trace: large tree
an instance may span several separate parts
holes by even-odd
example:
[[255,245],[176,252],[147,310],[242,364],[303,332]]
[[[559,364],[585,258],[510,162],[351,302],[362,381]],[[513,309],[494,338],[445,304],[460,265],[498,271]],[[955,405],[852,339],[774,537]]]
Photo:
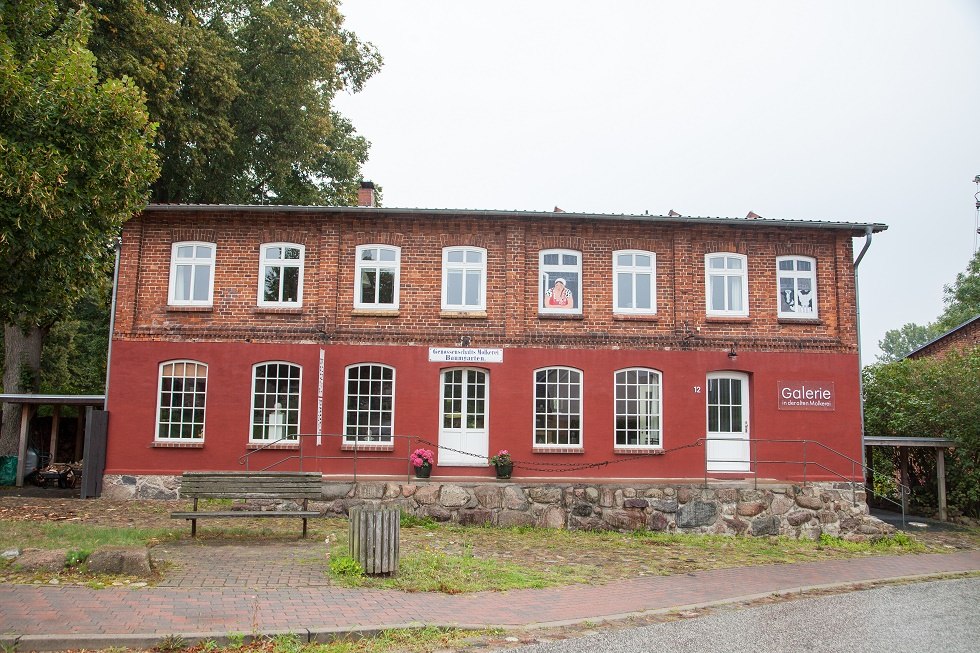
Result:
[[[54,0],[26,0],[0,3],[0,268],[0,321],[4,328],[4,392],[25,392],[38,388],[42,344],[50,328],[104,277],[111,264],[112,242],[123,222],[145,204],[149,185],[159,172],[152,147],[153,133],[140,90],[129,81],[98,77],[94,55],[86,47],[92,26],[88,10],[60,11]],[[0,454],[16,453],[17,423],[8,405],[0,434]]]
[[[153,200],[164,202],[330,204],[355,204],[361,167],[367,158],[368,143],[332,106],[336,92],[356,92],[379,69],[381,60],[376,50],[345,29],[337,0],[91,0],[97,19],[91,46],[99,61],[100,73],[111,78],[125,74],[146,91],[151,119],[159,123],[155,146],[161,155],[162,173],[153,187]],[[68,6],[81,0],[61,0]]]

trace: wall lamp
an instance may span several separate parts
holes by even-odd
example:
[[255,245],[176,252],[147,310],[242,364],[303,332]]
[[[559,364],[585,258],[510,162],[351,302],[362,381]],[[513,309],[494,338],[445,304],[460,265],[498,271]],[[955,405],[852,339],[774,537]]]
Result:
[[733,342],[731,348],[728,353],[729,360],[736,360],[738,356],[738,353],[736,349],[736,344],[737,343]]

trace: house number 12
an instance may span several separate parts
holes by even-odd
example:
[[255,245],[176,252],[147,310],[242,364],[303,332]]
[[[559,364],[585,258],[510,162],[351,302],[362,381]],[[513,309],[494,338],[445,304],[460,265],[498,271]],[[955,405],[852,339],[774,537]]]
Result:
[[702,387],[700,386],[693,386],[693,390],[695,394],[701,394],[702,390]]

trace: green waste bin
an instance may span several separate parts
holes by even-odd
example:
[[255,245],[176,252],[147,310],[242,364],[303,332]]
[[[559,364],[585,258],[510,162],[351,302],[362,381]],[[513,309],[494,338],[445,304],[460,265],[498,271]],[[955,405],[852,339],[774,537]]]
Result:
[[0,459],[0,486],[12,486],[16,484],[17,456],[2,456]]

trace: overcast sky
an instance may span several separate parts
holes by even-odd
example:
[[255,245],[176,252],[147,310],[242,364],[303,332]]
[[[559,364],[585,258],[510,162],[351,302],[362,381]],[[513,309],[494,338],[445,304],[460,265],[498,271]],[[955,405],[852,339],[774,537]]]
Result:
[[378,47],[386,63],[360,94],[338,98],[337,106],[373,144],[364,176],[383,186],[386,207],[506,209],[665,214],[672,209],[685,215],[743,217],[751,210],[766,218],[884,222],[890,229],[876,236],[860,270],[864,362],[874,361],[883,332],[909,322],[928,323],[942,311],[942,287],[965,268],[975,248],[974,176],[980,174],[980,4],[977,0],[705,1],[646,2],[345,0],[346,27]]

